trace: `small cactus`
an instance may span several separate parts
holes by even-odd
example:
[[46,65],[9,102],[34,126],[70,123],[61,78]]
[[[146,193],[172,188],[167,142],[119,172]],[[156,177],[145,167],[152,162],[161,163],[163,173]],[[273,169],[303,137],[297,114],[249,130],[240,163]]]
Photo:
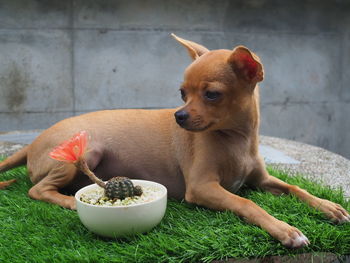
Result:
[[125,177],[114,177],[107,181],[105,189],[105,195],[110,199],[124,199],[128,197],[138,196],[142,195],[142,190],[140,186],[134,186],[132,182],[129,178]]

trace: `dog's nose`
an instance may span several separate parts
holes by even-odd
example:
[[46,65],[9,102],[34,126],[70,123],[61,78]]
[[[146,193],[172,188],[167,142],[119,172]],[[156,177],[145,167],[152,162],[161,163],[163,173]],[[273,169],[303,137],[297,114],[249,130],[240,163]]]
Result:
[[189,117],[189,115],[187,111],[183,110],[175,112],[175,117],[176,121],[180,126],[184,124]]

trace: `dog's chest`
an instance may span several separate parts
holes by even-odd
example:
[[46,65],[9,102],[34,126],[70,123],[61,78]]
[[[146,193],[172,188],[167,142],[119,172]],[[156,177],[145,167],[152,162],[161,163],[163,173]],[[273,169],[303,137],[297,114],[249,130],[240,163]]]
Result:
[[228,190],[233,193],[235,193],[241,188],[244,183],[245,182],[244,177],[242,177],[238,178],[239,179],[233,181],[232,185],[230,186]]
[[227,156],[228,158],[221,163],[221,172],[222,186],[231,192],[235,193],[240,189],[245,182],[248,175],[251,169],[250,161],[250,157],[243,154],[239,156],[231,154]]
[[232,172],[232,173],[226,175],[223,183],[223,187],[227,189],[229,191],[233,193],[235,193],[242,187],[246,180],[246,174],[240,169],[241,171]]
[[253,165],[253,157],[250,151],[251,147],[250,141],[244,140],[241,136],[225,135],[220,134],[221,136],[216,137],[216,143],[212,149],[212,155],[213,161],[216,165],[217,170],[219,174],[221,185],[227,190],[231,192],[237,192],[242,186],[245,182],[247,177],[251,173]]

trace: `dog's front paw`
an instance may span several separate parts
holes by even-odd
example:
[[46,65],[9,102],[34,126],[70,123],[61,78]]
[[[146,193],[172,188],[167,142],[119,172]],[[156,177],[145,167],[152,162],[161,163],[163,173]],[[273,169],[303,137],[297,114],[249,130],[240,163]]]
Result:
[[283,245],[289,248],[300,248],[309,245],[310,243],[307,237],[298,229],[294,227],[288,226],[291,228],[286,232],[286,236],[281,242]]
[[341,206],[340,205],[325,199],[320,199],[320,203],[318,207],[318,209],[322,211],[333,223],[340,224],[350,222],[350,216],[348,212]]
[[273,229],[274,230],[270,233],[280,241],[285,247],[290,248],[301,248],[305,246],[308,246],[310,243],[307,237],[298,229],[294,227],[293,227],[286,223],[278,220],[277,223]]

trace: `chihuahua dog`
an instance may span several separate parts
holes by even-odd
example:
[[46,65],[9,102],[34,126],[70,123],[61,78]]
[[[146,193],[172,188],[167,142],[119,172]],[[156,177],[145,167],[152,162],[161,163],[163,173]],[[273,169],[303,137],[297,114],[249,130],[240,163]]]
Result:
[[308,245],[309,241],[298,229],[273,217],[253,202],[234,194],[243,184],[278,194],[292,194],[311,206],[320,210],[332,221],[342,223],[350,221],[349,213],[338,204],[314,196],[296,186],[288,184],[268,174],[263,160],[258,153],[259,103],[258,83],[264,79],[263,67],[259,57],[245,47],[239,46],[231,50],[209,50],[203,46],[173,35],[174,38],[186,48],[193,62],[186,70],[180,90],[184,105],[176,109],[150,110],[109,110],[90,113],[66,119],[59,122],[43,132],[34,142],[0,163],[0,172],[26,163],[30,178],[34,185],[29,191],[29,196],[34,199],[54,203],[66,208],[75,209],[76,205],[73,196],[64,195],[62,191],[75,191],[92,182],[72,164],[58,162],[50,158],[49,154],[53,148],[79,131],[84,130],[90,135],[89,150],[86,155],[87,165],[103,181],[115,176],[125,176],[135,179],[142,179],[155,181],[167,186],[169,196],[215,210],[229,210],[249,222],[261,227],[287,247],[296,248]]

